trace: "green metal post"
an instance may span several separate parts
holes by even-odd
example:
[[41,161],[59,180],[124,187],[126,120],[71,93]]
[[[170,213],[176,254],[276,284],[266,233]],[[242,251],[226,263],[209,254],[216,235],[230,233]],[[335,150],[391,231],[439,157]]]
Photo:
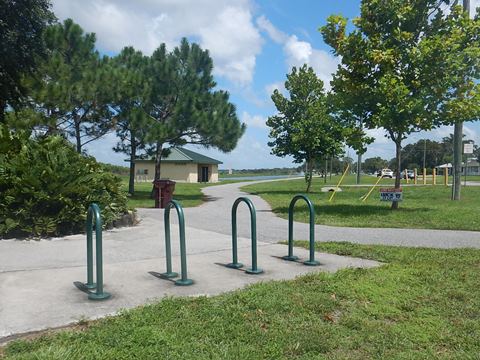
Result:
[[288,255],[283,257],[284,260],[292,261],[296,261],[299,257],[293,255],[293,214],[295,203],[300,199],[305,200],[309,209],[309,260],[305,261],[304,260],[304,264],[310,266],[316,266],[320,264],[319,262],[315,260],[315,218],[314,207],[312,203],[308,197],[301,194],[297,194],[291,201],[289,206],[288,225]]
[[252,274],[259,274],[263,273],[263,270],[257,267],[257,250],[256,227],[256,211],[254,206],[250,199],[243,197],[239,197],[234,203],[232,207],[232,245],[233,259],[232,263],[228,264],[227,267],[234,268],[239,268],[243,266],[241,263],[238,263],[237,254],[237,223],[236,214],[238,206],[241,202],[245,202],[249,208],[251,221],[251,243],[252,263],[251,268],[246,269],[245,273]]
[[93,221],[92,217],[93,215],[93,211],[92,206],[97,204],[93,204],[89,208],[87,214],[86,230],[87,240],[87,282],[85,285],[86,288],[91,290],[96,288],[96,284],[94,283],[93,276]]
[[87,282],[86,287],[89,288],[95,287],[93,280],[93,265],[92,242],[92,234],[93,220],[95,221],[96,255],[96,293],[89,293],[88,298],[91,300],[104,300],[110,298],[111,294],[103,291],[103,262],[102,239],[102,223],[100,209],[97,204],[91,204],[88,210],[87,217]]
[[244,266],[243,265],[243,264],[238,262],[238,257],[237,236],[237,225],[236,212],[238,205],[239,202],[237,198],[237,200],[232,208],[231,212],[232,226],[232,263],[227,264],[226,266],[230,268],[238,269]]
[[162,273],[161,275],[167,278],[173,278],[178,276],[178,273],[172,271],[172,260],[171,249],[170,226],[170,208],[172,207],[167,205],[165,209],[164,216],[165,239],[166,266],[166,272]]
[[188,279],[187,272],[186,252],[185,233],[185,227],[184,214],[182,206],[175,200],[171,200],[165,207],[165,213],[164,218],[165,224],[166,246],[167,248],[167,238],[168,240],[167,269],[167,273],[178,275],[171,272],[171,261],[170,238],[170,219],[169,215],[171,207],[175,207],[178,216],[179,222],[180,247],[181,267],[181,279],[175,281],[175,285],[182,286],[186,286],[194,284],[192,279]]

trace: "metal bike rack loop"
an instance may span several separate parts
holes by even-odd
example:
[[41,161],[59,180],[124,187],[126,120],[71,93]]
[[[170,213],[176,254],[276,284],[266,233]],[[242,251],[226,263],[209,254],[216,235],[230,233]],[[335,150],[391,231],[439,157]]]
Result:
[[302,194],[298,194],[293,197],[290,203],[289,207],[288,218],[288,254],[282,258],[285,260],[291,261],[295,261],[299,258],[293,255],[293,213],[295,204],[298,200],[302,199],[306,202],[309,209],[309,260],[305,261],[304,260],[304,264],[310,266],[316,266],[320,264],[319,262],[315,260],[315,216],[314,207],[312,203],[308,197]]
[[238,205],[242,202],[246,203],[248,207],[250,212],[251,226],[251,243],[252,263],[251,268],[246,269],[245,272],[249,274],[259,274],[264,273],[262,269],[257,267],[257,250],[256,227],[256,211],[254,206],[250,199],[246,197],[238,197],[235,201],[232,207],[231,215],[232,221],[232,263],[225,265],[230,268],[238,269],[244,266],[243,264],[238,262],[237,239],[237,211]]

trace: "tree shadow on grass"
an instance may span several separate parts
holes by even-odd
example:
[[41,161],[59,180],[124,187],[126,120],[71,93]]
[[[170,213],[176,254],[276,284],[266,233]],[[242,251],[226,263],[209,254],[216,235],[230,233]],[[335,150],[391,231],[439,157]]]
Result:
[[293,196],[297,194],[301,194],[306,195],[306,196],[311,198],[315,196],[318,196],[326,193],[318,192],[314,191],[314,192],[307,193],[304,191],[300,191],[292,192],[292,190],[273,190],[267,189],[264,191],[253,191],[255,192],[246,191],[248,194],[253,195],[262,196],[263,194],[268,195],[274,194],[285,195],[289,195],[293,197]]
[[[431,209],[425,207],[421,208],[409,208],[401,207],[396,210],[391,210],[390,206],[372,205],[361,205],[339,204],[332,204],[328,205],[315,205],[315,214],[318,216],[324,215],[353,216],[359,216],[359,217],[371,215],[380,216],[391,216],[392,212],[409,213],[411,214],[430,211]],[[304,205],[300,206],[296,206],[294,213],[307,213],[308,211],[307,206]],[[288,213],[288,207],[278,207],[274,209],[276,213]]]
[[[181,203],[187,201],[213,201],[217,199],[212,197],[207,197],[202,194],[192,194],[178,195],[174,194],[173,198]],[[151,207],[154,207],[155,200],[150,197],[150,191],[136,191],[134,195],[129,197],[130,200],[135,201],[151,202]]]

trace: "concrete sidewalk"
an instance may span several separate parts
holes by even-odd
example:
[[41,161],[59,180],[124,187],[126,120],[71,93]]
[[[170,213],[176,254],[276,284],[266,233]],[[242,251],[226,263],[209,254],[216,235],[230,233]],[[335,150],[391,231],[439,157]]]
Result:
[[[172,281],[155,278],[149,272],[165,272],[164,245],[161,229],[149,227],[148,220],[137,227],[104,232],[104,272],[105,290],[113,294],[111,299],[99,302],[88,300],[87,295],[76,288],[72,282],[86,280],[85,253],[85,236],[77,236],[49,241],[12,241],[0,242],[0,260],[2,267],[0,274],[0,343],[11,335],[67,325],[82,319],[92,319],[116,313],[120,310],[155,301],[165,296],[188,296],[213,295],[240,288],[260,281],[292,279],[308,272],[328,271],[333,272],[346,267],[367,267],[378,266],[377,262],[327,254],[316,254],[317,259],[322,263],[317,267],[309,267],[300,263],[284,261],[278,258],[286,254],[287,246],[262,242],[258,243],[258,266],[265,271],[259,275],[249,275],[240,270],[229,269],[221,265],[231,262],[231,237],[216,233],[187,227],[188,277],[194,280],[194,285],[186,287],[175,286]],[[251,261],[250,239],[238,238],[239,261],[249,266]],[[174,250],[173,270],[180,273],[177,239],[172,235],[172,246]],[[308,259],[308,250],[295,249],[296,255],[303,259]]]
[[[107,301],[95,302],[87,300],[87,295],[76,288],[72,282],[86,280],[86,246],[85,235],[77,235],[54,239],[37,241],[25,241],[7,240],[0,241],[0,344],[7,335],[66,325],[84,318],[91,319],[115,313],[123,308],[129,308],[160,299],[166,295],[211,295],[240,288],[259,281],[290,279],[308,272],[333,271],[350,266],[359,267],[377,266],[377,262],[325,254],[316,254],[322,265],[314,268],[281,260],[275,257],[287,254],[286,246],[276,244],[287,239],[288,230],[287,221],[276,217],[267,203],[259,197],[241,192],[240,187],[253,182],[245,182],[208,187],[203,190],[208,201],[198,207],[185,209],[188,276],[196,282],[190,287],[179,287],[166,280],[162,280],[149,275],[150,271],[163,272],[165,268],[163,209],[139,209],[140,224],[136,227],[116,229],[104,232],[104,268],[105,290],[112,293],[113,297]],[[480,232],[407,229],[346,228],[316,225],[315,229],[316,241],[348,241],[356,243],[447,248],[465,247],[480,248]],[[253,202],[257,211],[258,265],[266,271],[260,275],[248,275],[238,270],[227,269],[217,264],[231,262],[231,206],[238,196],[248,196]],[[242,204],[238,208],[239,260],[246,265],[250,265],[250,218],[246,205]],[[174,258],[174,271],[179,272],[178,245],[178,227],[172,225],[172,247]],[[308,224],[294,223],[294,239],[308,239]],[[307,258],[307,250],[295,249],[296,254],[303,258]],[[172,223],[176,224],[177,218],[172,214]]]

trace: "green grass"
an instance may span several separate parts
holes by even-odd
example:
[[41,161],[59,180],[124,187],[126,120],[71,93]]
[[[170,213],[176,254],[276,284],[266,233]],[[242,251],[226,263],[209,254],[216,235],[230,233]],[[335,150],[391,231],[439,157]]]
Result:
[[219,174],[219,178],[228,178],[245,177],[249,177],[268,176],[295,176],[296,174],[283,173],[267,172],[256,172],[258,173],[252,172],[235,172],[231,174],[225,173],[221,173]]
[[[183,183],[177,182],[175,186],[174,199],[179,201],[183,207],[192,207],[200,205],[204,202],[205,198],[201,190],[202,188],[210,186],[221,185],[231,183],[237,181],[231,180],[223,181],[216,183]],[[135,194],[132,196],[128,195],[128,204],[129,208],[154,208],[155,201],[150,198],[152,187],[152,182],[147,182],[141,183],[135,183]],[[122,181],[123,187],[126,193],[128,190],[128,177],[123,176]]]
[[84,331],[65,331],[30,341],[23,340],[11,343],[4,351],[6,359],[266,359],[478,359],[480,352],[480,287],[478,283],[478,272],[480,268],[480,251],[470,249],[444,250],[353,245],[346,243],[317,244],[318,250],[345,255],[359,256],[386,262],[384,266],[372,269],[348,269],[332,274],[312,274],[289,281],[260,283],[241,290],[214,297],[182,298],[168,298],[156,304],[144,306],[117,316],[90,323]]
[[[380,202],[378,189],[374,190],[366,202],[361,202],[360,197],[368,192],[369,187],[342,187],[342,192],[338,192],[332,202],[328,202],[331,193],[322,193],[321,189],[324,185],[322,179],[314,179],[312,191],[308,196],[315,205],[316,223],[335,226],[413,228],[471,230],[480,231],[480,187],[471,186],[462,188],[462,201],[450,201],[451,188],[440,185],[432,186],[403,187],[403,200],[400,204],[400,209],[396,211],[390,210],[390,202]],[[289,180],[249,185],[242,187],[243,191],[259,195],[269,203],[276,214],[283,218],[288,218],[288,206],[294,194],[305,192],[305,182],[301,180]],[[306,204],[299,202],[295,211],[295,219],[304,222],[308,222],[308,213]]]

